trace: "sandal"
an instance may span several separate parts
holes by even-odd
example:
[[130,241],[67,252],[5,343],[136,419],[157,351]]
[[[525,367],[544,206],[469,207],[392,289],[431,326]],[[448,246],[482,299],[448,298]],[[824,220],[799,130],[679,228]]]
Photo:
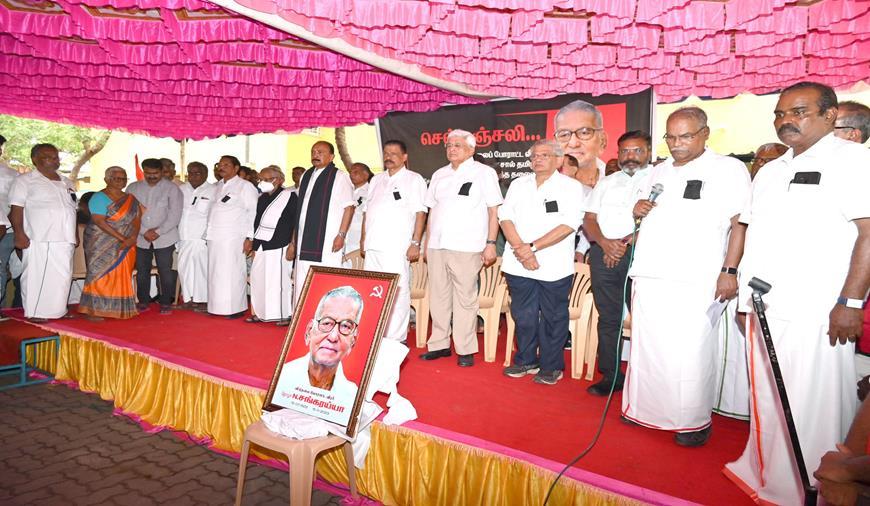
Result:
[[263,321],[257,317],[258,316],[253,315],[252,316],[244,320],[247,323],[258,323]]

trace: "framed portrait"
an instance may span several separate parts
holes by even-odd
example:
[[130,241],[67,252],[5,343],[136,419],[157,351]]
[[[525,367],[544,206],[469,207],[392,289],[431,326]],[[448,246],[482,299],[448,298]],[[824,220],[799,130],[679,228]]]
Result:
[[319,418],[346,428],[345,432],[350,438],[355,436],[359,413],[376,358],[380,341],[387,326],[397,287],[398,274],[313,266],[309,271],[282,348],[264,403],[264,410],[271,411],[286,408]]

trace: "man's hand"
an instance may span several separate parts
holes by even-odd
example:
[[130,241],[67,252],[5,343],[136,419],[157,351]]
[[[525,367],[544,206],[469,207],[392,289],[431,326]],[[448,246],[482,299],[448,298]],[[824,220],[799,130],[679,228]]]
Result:
[[745,337],[747,317],[747,313],[743,312],[736,312],[735,319],[738,325],[740,333]]
[[294,260],[295,256],[295,245],[292,241],[287,247],[286,254],[285,256],[286,260],[290,261]]
[[513,253],[517,259],[522,263],[531,258],[534,257],[534,253],[531,251],[531,247],[528,243],[522,243],[513,249]]
[[409,262],[414,262],[419,259],[421,255],[420,246],[414,244],[410,244],[406,252],[406,257]]
[[834,346],[838,343],[844,344],[848,341],[854,341],[862,334],[863,316],[863,309],[849,308],[841,304],[835,304],[830,313],[829,320],[829,329],[828,333],[831,345]]
[[1,239],[6,235],[7,229],[6,225],[0,225],[0,239]]
[[648,200],[638,200],[633,209],[633,215],[636,219],[639,218],[643,218],[647,216],[651,210],[656,204]]
[[725,273],[720,273],[720,274],[717,280],[717,286],[714,298],[719,301],[724,301],[732,299],[736,297],[738,288],[737,275]]
[[625,254],[627,246],[620,240],[602,238],[598,243],[606,255],[614,258],[617,260],[621,259]]
[[487,244],[485,248],[482,253],[482,258],[483,264],[486,268],[491,265],[495,262],[496,258],[496,250],[495,245]]
[[539,269],[539,264],[534,254],[532,254],[531,258],[525,260],[521,262],[524,268],[531,271]]
[[364,237],[361,237],[359,245],[359,250],[361,258],[365,258],[366,254],[365,245],[365,241]]
[[575,262],[580,263],[585,263],[585,256],[582,252],[575,251]]
[[251,254],[253,249],[253,244],[252,240],[248,239],[245,239],[243,243],[243,252],[246,256]]
[[337,252],[342,250],[344,246],[345,242],[345,238],[341,235],[339,234],[334,238],[331,252]]
[[865,376],[857,382],[857,393],[859,401],[863,402],[866,398],[870,390],[870,376]]
[[144,239],[150,242],[154,242],[155,241],[159,238],[159,234],[157,233],[156,229],[148,229],[143,235]]
[[614,268],[620,262],[621,258],[617,258],[606,254],[603,257],[603,262],[606,268]]
[[14,247],[20,250],[28,249],[30,245],[30,240],[28,236],[22,231],[16,231],[14,238]]
[[850,449],[841,444],[837,444],[838,451],[828,451],[822,458],[819,467],[812,475],[820,480],[825,480],[842,483],[855,481],[855,477],[852,476],[848,468],[847,461],[854,456]]
[[857,484],[852,482],[848,483],[840,483],[827,480],[820,480],[819,483],[820,494],[828,505],[835,506],[851,506],[856,504],[859,494],[859,488]]

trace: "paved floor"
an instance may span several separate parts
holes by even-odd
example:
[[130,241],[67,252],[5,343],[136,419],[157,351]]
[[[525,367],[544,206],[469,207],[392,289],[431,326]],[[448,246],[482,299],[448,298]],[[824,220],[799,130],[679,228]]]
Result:
[[[224,505],[233,503],[238,466],[237,460],[210,451],[203,447],[182,441],[167,432],[148,434],[127,417],[112,416],[112,404],[95,396],[65,387],[44,384],[0,392],[0,505],[93,505],[102,504],[131,506],[146,505]],[[249,463],[243,505],[287,505],[289,500],[288,477],[283,471]],[[340,498],[314,489],[312,505],[341,505]]]

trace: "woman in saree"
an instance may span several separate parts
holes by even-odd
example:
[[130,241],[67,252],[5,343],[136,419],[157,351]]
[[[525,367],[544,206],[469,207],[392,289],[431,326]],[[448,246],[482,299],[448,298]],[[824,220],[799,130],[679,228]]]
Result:
[[132,281],[132,272],[135,266],[136,240],[139,231],[142,209],[136,198],[123,191],[127,181],[126,172],[122,168],[115,166],[107,169],[105,175],[106,188],[92,196],[88,206],[91,214],[91,220],[85,229],[83,243],[87,268],[87,274],[78,310],[92,319],[112,318],[125,319],[138,315]]

